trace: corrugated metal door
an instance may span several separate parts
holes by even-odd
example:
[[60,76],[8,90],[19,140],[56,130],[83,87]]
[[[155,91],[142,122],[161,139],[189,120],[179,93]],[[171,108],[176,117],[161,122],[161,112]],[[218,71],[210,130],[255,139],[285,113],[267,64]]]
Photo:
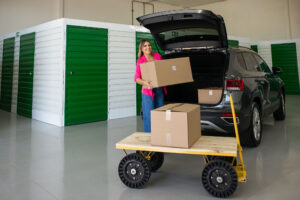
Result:
[[3,50],[3,41],[4,40],[0,39],[0,103],[1,101],[1,88],[2,74],[2,64]]
[[237,40],[228,40],[228,46],[232,46],[237,47],[239,46],[239,41]]
[[74,26],[67,25],[66,68],[65,104],[65,125],[78,124],[103,120],[107,120],[107,110],[108,74],[107,60],[108,54],[108,30],[106,29]]
[[250,47],[253,51],[258,52],[258,46],[256,45],[251,45],[251,47]]
[[18,91],[17,114],[19,114],[28,117],[32,118],[32,103],[33,87],[34,65],[35,42],[35,33],[31,33],[23,35],[20,38],[20,45],[19,64],[19,68]]
[[[139,49],[138,49],[139,44],[142,39],[146,39],[150,41],[152,45],[153,52],[159,52],[160,52],[161,55],[164,55],[164,53],[159,47],[159,51],[158,50],[154,42],[154,40],[151,34],[150,33],[140,32],[136,32],[136,59],[138,59],[138,54],[137,56]],[[142,86],[138,84],[136,84],[136,99],[137,111],[137,115],[140,115],[141,109],[141,100],[142,102],[141,92]]]
[[283,71],[283,73],[279,75],[282,80],[284,81],[285,85],[286,94],[300,94],[299,84],[298,67],[297,60],[296,43],[288,43],[284,44],[273,44],[271,45],[272,57],[273,66],[281,67]]
[[10,112],[11,110],[12,90],[13,72],[14,54],[15,38],[13,37],[14,38],[9,38],[4,40],[3,43],[3,47],[2,66],[2,71],[1,90],[1,95],[0,108],[2,109]]

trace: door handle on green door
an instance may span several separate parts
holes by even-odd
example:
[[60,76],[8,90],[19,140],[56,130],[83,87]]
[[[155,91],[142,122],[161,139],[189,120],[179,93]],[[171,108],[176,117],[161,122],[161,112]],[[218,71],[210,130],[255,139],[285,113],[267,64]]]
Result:
[[32,76],[32,72],[29,72],[29,75]]
[[70,71],[70,75],[73,75],[73,73],[74,72]]

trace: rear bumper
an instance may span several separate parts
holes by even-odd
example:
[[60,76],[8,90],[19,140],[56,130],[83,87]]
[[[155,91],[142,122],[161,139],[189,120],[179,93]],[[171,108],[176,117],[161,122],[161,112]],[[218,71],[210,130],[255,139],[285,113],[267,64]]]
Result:
[[[215,111],[201,111],[201,127],[202,131],[211,133],[218,132],[218,134],[216,135],[233,136],[234,134],[234,127],[233,118],[231,117],[222,117],[221,115],[225,113],[232,113],[227,109],[223,109],[225,110]],[[242,132],[246,130],[249,126],[250,121],[250,117],[242,112],[237,112],[237,120],[238,128],[239,132]]]

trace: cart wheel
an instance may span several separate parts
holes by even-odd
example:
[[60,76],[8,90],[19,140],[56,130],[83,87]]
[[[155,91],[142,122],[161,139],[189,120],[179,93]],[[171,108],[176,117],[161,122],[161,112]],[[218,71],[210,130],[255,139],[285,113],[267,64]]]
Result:
[[131,153],[126,156],[120,161],[118,170],[119,176],[122,182],[127,186],[131,188],[141,188],[148,182],[151,175],[150,167],[149,166],[147,162],[143,157],[136,153]]
[[223,160],[213,160],[207,164],[203,170],[202,175],[202,182],[205,189],[211,194],[216,197],[221,197],[223,198],[228,197],[235,192],[238,183],[237,180],[237,175],[235,170],[232,165],[227,162]]
[[[155,152],[151,158],[149,162],[149,164],[150,162],[151,172],[154,172],[158,170],[162,165],[164,161],[164,153],[159,152]],[[146,151],[143,151],[143,154],[146,156],[150,153]],[[138,154],[142,155],[140,151],[137,151]]]
[[[223,160],[229,162],[231,165],[232,163],[233,162],[233,166],[236,166],[237,165],[237,161],[236,158],[232,157],[229,157],[225,156],[227,157],[223,156],[210,156],[208,155],[207,157],[209,161],[215,160],[219,159],[217,160]],[[233,159],[235,159],[234,162],[233,161]]]

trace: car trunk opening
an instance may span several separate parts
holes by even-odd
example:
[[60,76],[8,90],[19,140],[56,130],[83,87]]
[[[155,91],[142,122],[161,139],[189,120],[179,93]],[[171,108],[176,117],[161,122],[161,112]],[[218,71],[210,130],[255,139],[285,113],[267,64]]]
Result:
[[[211,88],[224,88],[224,75],[226,70],[228,66],[228,58],[226,50],[203,50],[199,51],[193,51],[173,53],[164,55],[163,59],[177,58],[182,57],[189,57],[191,65],[194,82],[182,84],[167,86],[167,94],[164,100],[168,103],[174,102],[191,103],[198,103],[198,89]],[[222,95],[219,99],[221,100]]]
[[146,15],[138,18],[137,19],[142,25],[150,30],[154,38],[159,46],[162,50],[170,50],[178,48],[200,48],[198,47],[207,48],[224,48],[228,47],[226,28],[222,16],[216,15],[212,12],[207,10],[179,10],[177,11],[168,11]]

